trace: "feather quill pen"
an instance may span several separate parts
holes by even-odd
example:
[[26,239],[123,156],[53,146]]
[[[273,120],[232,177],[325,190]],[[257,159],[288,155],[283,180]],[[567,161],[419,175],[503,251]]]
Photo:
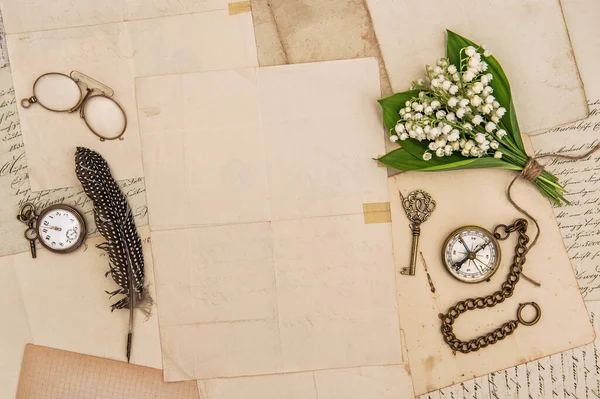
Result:
[[126,351],[127,361],[130,361],[133,330],[133,319],[135,307],[140,305],[146,298],[144,290],[144,261],[141,241],[136,228],[132,212],[126,197],[121,191],[111,174],[108,164],[100,154],[87,148],[78,147],[75,156],[76,174],[86,194],[93,202],[94,217],[98,231],[107,241],[97,246],[108,253],[110,270],[106,274],[110,274],[113,280],[121,287],[113,292],[106,292],[112,297],[116,295],[125,295],[111,306],[111,311],[118,309],[129,309],[129,324]]

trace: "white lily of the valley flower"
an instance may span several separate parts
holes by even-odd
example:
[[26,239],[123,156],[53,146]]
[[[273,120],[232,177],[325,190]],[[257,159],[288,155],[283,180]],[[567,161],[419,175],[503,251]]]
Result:
[[451,145],[453,150],[456,151],[458,151],[460,149],[460,145],[458,141],[453,141]]
[[392,143],[396,143],[399,139],[400,138],[396,135],[392,135],[390,136],[390,140]]
[[498,139],[502,139],[507,133],[504,129],[501,129],[496,132],[496,137],[497,135]]
[[398,123],[395,127],[395,132],[399,134],[405,131],[405,127],[402,123]]
[[482,123],[483,121],[483,119],[481,115],[476,115],[472,118],[471,122],[475,125],[478,125]]
[[408,139],[409,137],[409,135],[405,132],[406,133],[402,133],[399,137],[401,141],[402,139],[402,141]]
[[493,122],[489,122],[485,125],[485,129],[488,133],[492,133],[496,128],[496,124]]
[[437,157],[443,157],[445,154],[444,149],[442,148],[438,148],[435,153]]
[[493,122],[497,124],[498,122],[499,124],[499,119],[496,115],[492,115],[490,118],[492,121]]
[[472,46],[468,46],[465,50],[465,54],[470,57],[474,56],[476,53],[476,49]]
[[465,114],[466,111],[465,108],[460,108],[456,111],[456,115],[458,118],[462,118]]
[[482,99],[482,98],[477,95],[476,95],[471,98],[471,105],[477,107],[481,105],[483,100]]
[[457,69],[455,65],[449,65],[448,68],[448,73],[453,74],[457,72]]
[[451,97],[448,101],[448,105],[451,107],[455,107],[458,103],[458,99],[454,98],[456,97]]
[[459,89],[457,85],[453,85],[449,88],[448,92],[452,95],[456,94],[457,93]]
[[502,152],[498,151],[497,150],[494,154],[494,158],[498,159],[502,158],[503,154]]
[[465,144],[463,148],[469,151],[475,146],[475,142],[472,140],[468,140]]
[[495,150],[498,149],[499,145],[500,144],[496,141],[492,141],[490,144],[490,147]]
[[432,156],[431,153],[427,152],[426,151],[423,155],[423,159],[426,161],[431,160]]
[[480,144],[484,142],[486,138],[484,134],[482,133],[477,133],[475,136],[475,141]]
[[446,156],[450,156],[453,152],[453,147],[450,145],[446,145],[444,148],[444,153]]
[[507,110],[503,107],[501,107],[497,109],[496,114],[499,118],[503,117],[505,115],[506,111]]
[[470,82],[474,79],[475,75],[473,72],[469,71],[468,71],[464,73],[463,74],[463,80],[466,82]]

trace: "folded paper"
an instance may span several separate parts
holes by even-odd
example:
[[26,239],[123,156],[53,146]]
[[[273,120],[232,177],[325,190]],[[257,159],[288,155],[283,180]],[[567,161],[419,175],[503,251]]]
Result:
[[322,63],[141,78],[136,83],[147,183],[160,315],[161,339],[166,380],[231,377],[273,373],[401,363],[389,223],[364,224],[363,204],[387,202],[386,174],[370,157],[384,147],[379,135],[363,134],[382,127],[376,101],[379,96],[378,66],[374,58]]
[[[73,22],[69,27],[8,34],[7,39],[16,96],[19,100],[33,95],[32,86],[37,77],[48,72],[68,73],[76,69],[114,89],[114,98],[123,108],[127,117],[127,128],[121,140],[102,142],[86,128],[78,113],[53,113],[34,103],[29,109],[18,108],[27,155],[29,178],[33,191],[52,189],[78,185],[73,170],[73,154],[77,146],[84,146],[100,152],[111,165],[118,180],[143,176],[137,112],[134,90],[134,77],[257,66],[256,45],[254,39],[251,13],[229,15],[226,5],[220,8],[187,14],[82,25]],[[10,10],[4,21],[16,19],[28,10],[28,3],[7,1],[3,6]],[[65,14],[72,17],[72,8]],[[90,3],[86,9],[96,7]],[[81,19],[86,16],[82,10]]]

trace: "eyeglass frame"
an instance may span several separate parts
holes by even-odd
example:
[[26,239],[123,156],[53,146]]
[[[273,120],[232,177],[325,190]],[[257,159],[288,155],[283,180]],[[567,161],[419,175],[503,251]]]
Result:
[[[32,86],[33,95],[28,98],[24,98],[19,102],[23,108],[27,109],[32,105],[37,103],[43,108],[50,111],[59,113],[64,112],[72,113],[78,110],[81,117],[88,128],[93,134],[99,137],[100,141],[122,139],[127,127],[127,117],[125,112],[121,105],[112,98],[114,92],[111,88],[92,78],[78,71],[72,71],[69,75],[59,72],[48,72],[39,76],[34,82]],[[68,78],[75,82],[80,92],[80,99],[76,105],[69,109],[63,110],[56,110],[48,107],[38,101],[35,90],[35,86],[39,80],[48,75],[60,75]],[[122,130],[117,136],[111,137],[107,137],[95,131],[90,125],[86,119],[84,111],[84,105],[90,98],[99,96],[104,97],[109,99],[115,103],[123,115],[124,121],[124,125]],[[104,89],[94,87],[92,88],[80,79],[73,77],[74,73],[82,75]],[[85,86],[86,94],[83,93],[82,86]],[[98,91],[99,94],[93,95],[94,91]]]

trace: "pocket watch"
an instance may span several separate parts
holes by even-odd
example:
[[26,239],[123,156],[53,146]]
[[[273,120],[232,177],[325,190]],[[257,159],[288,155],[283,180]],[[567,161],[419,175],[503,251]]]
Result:
[[50,251],[57,253],[68,253],[72,252],[81,246],[86,237],[87,230],[85,222],[80,212],[73,207],[63,204],[56,204],[43,209],[38,215],[32,203],[26,203],[21,208],[18,219],[29,226],[24,235],[31,242],[32,257],[36,258],[34,241],[38,240],[42,246]]
[[501,252],[499,244],[494,235],[485,229],[477,226],[465,226],[454,231],[446,240],[442,249],[442,259],[443,263],[452,276],[461,281],[469,283],[475,283],[490,279],[493,274],[497,271],[501,260]]

